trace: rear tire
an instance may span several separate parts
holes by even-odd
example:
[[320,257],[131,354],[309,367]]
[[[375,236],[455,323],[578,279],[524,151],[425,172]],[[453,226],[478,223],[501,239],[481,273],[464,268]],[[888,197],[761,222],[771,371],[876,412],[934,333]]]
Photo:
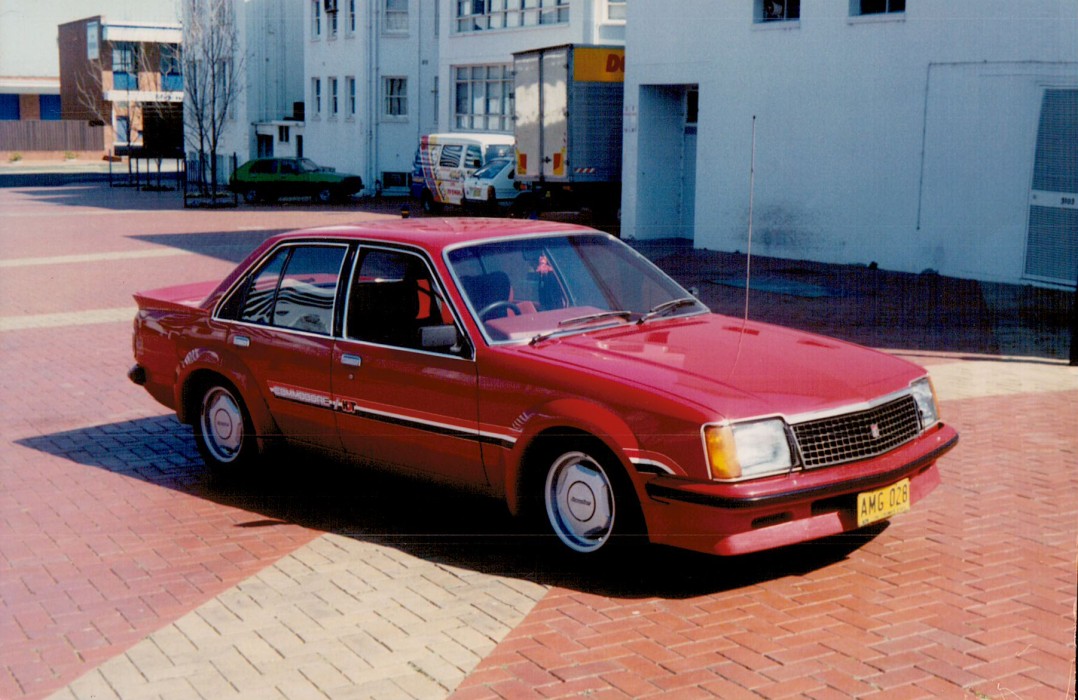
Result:
[[249,188],[243,191],[243,199],[248,204],[254,204],[260,201],[263,198],[256,188]]
[[234,387],[219,379],[203,385],[199,397],[197,421],[194,425],[194,434],[198,450],[208,468],[217,475],[237,475],[250,467],[256,459],[257,449],[252,422],[245,406]]

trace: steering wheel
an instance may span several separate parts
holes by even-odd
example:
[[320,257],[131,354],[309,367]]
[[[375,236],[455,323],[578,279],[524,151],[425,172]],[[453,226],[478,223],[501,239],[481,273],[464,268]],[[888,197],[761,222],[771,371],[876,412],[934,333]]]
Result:
[[487,320],[487,316],[500,309],[503,308],[511,310],[517,315],[522,315],[521,310],[517,304],[511,301],[505,300],[499,300],[487,305],[478,314],[480,320],[485,322]]

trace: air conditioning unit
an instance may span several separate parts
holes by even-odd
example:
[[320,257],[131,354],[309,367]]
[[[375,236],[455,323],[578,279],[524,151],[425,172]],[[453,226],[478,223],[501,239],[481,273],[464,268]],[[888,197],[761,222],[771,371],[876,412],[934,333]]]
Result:
[[327,14],[334,13],[338,11],[338,4],[337,0],[323,0],[324,4],[324,10]]
[[780,20],[784,19],[785,3],[774,0],[765,0],[763,6],[763,20]]

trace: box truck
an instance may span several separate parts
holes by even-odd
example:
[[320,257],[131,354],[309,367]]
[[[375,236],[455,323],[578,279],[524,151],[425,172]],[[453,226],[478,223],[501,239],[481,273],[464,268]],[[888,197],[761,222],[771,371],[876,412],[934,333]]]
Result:
[[515,99],[516,179],[528,188],[518,199],[517,209],[591,209],[598,223],[616,222],[621,196],[622,116],[624,93],[624,49],[620,47],[565,45],[514,53]]

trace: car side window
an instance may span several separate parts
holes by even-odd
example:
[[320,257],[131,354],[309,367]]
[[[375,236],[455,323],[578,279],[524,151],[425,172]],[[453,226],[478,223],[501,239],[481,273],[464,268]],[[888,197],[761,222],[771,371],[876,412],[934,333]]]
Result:
[[465,167],[474,169],[480,167],[482,164],[482,152],[479,146],[475,145],[468,145],[465,157]]
[[299,245],[283,247],[273,255],[222,305],[219,317],[249,323],[279,327],[326,335],[331,334],[333,329],[333,309],[342,266],[347,248],[340,245]]
[[299,170],[297,165],[294,161],[280,161],[280,173],[282,174],[293,175],[298,174]]
[[411,253],[382,249],[367,249],[360,252],[350,289],[344,334],[351,339],[398,347],[454,354],[461,352],[459,344],[450,342],[434,343],[424,341],[424,336],[433,337],[434,332],[456,334],[455,323],[440,287],[421,258]]
[[462,145],[445,145],[442,150],[439,160],[439,167],[454,168],[460,167],[460,160],[462,152]]
[[276,168],[276,162],[271,160],[261,160],[252,164],[250,170],[251,174],[271,174],[275,172]]

